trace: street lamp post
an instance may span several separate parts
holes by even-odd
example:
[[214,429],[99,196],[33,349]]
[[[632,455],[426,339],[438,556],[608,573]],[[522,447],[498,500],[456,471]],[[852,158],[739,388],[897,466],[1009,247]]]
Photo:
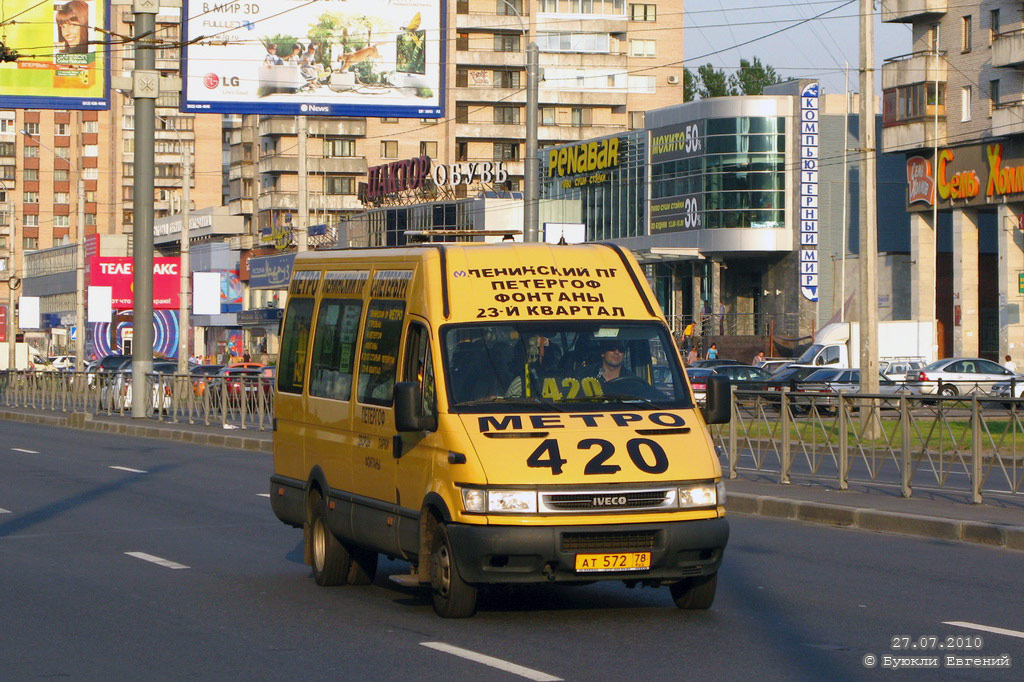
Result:
[[[539,194],[538,123],[539,75],[539,48],[536,43],[531,41],[527,47],[526,80],[526,151],[524,163],[524,242],[539,242],[538,206]],[[509,0],[501,0],[511,10],[519,20],[523,41],[529,36],[521,13]]]

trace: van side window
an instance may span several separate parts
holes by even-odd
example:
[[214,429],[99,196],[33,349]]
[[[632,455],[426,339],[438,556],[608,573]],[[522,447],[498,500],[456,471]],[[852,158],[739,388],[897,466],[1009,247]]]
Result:
[[429,349],[429,335],[425,327],[417,323],[413,323],[409,326],[406,345],[406,355],[404,367],[404,381],[414,381],[420,383],[421,395],[421,414],[425,416],[433,416],[436,411],[436,394],[431,353]]
[[393,390],[397,369],[397,363],[405,310],[405,302],[401,300],[376,299],[371,301],[367,313],[359,362],[359,371],[357,395],[358,402],[382,406],[391,406],[393,398]]
[[836,364],[840,362],[840,352],[838,346],[829,346],[825,348],[824,359],[824,364],[828,365],[831,364]]
[[311,328],[314,302],[313,298],[293,298],[289,305],[282,338],[278,370],[278,391],[283,392],[301,394],[303,389],[307,360],[308,344]]
[[310,395],[314,396],[347,401],[351,399],[353,373],[359,322],[363,303],[358,300],[333,300],[325,299],[321,304],[316,327],[312,357],[310,384]]

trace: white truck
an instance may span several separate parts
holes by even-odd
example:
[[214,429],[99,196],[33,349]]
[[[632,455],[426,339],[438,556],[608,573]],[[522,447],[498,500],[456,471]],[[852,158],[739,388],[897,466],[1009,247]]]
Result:
[[[37,350],[26,343],[20,342],[15,344],[15,364],[14,369],[24,370],[29,368],[30,364],[35,365],[42,365],[46,364],[46,360]],[[4,370],[9,369],[10,361],[10,351],[8,342],[0,342],[0,370]]]
[[[878,323],[878,356],[880,360],[919,360],[926,365],[937,359],[936,329],[934,321],[886,321]],[[814,342],[794,363],[841,368],[859,367],[860,363],[860,327],[858,321],[826,324],[814,335]]]

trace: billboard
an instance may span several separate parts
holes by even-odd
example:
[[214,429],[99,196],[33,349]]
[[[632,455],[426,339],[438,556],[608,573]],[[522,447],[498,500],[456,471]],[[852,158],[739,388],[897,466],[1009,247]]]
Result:
[[17,52],[17,60],[0,63],[0,108],[67,109],[109,110],[109,33],[109,3],[102,0],[72,0],[68,1],[6,0],[0,9],[0,22],[4,27],[3,43],[10,50]]
[[[115,310],[132,310],[134,301],[133,280],[133,259],[129,257],[101,257],[93,256],[90,260],[90,272],[89,281],[90,287],[111,287],[111,307]],[[180,258],[153,258],[153,309],[178,309],[180,297]]]
[[443,116],[444,0],[268,0],[257,4],[186,1],[183,111],[191,112],[439,118]]

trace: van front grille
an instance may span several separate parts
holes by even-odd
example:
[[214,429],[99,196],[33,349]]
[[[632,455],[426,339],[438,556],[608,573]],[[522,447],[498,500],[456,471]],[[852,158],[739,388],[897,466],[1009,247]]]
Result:
[[654,549],[656,545],[656,531],[626,531],[622,532],[566,532],[561,535],[561,551],[566,552],[619,551],[641,551]]
[[621,491],[604,489],[576,492],[541,492],[540,501],[542,510],[549,513],[568,512],[585,512],[602,513],[626,511],[638,511],[676,508],[674,489],[648,489]]

